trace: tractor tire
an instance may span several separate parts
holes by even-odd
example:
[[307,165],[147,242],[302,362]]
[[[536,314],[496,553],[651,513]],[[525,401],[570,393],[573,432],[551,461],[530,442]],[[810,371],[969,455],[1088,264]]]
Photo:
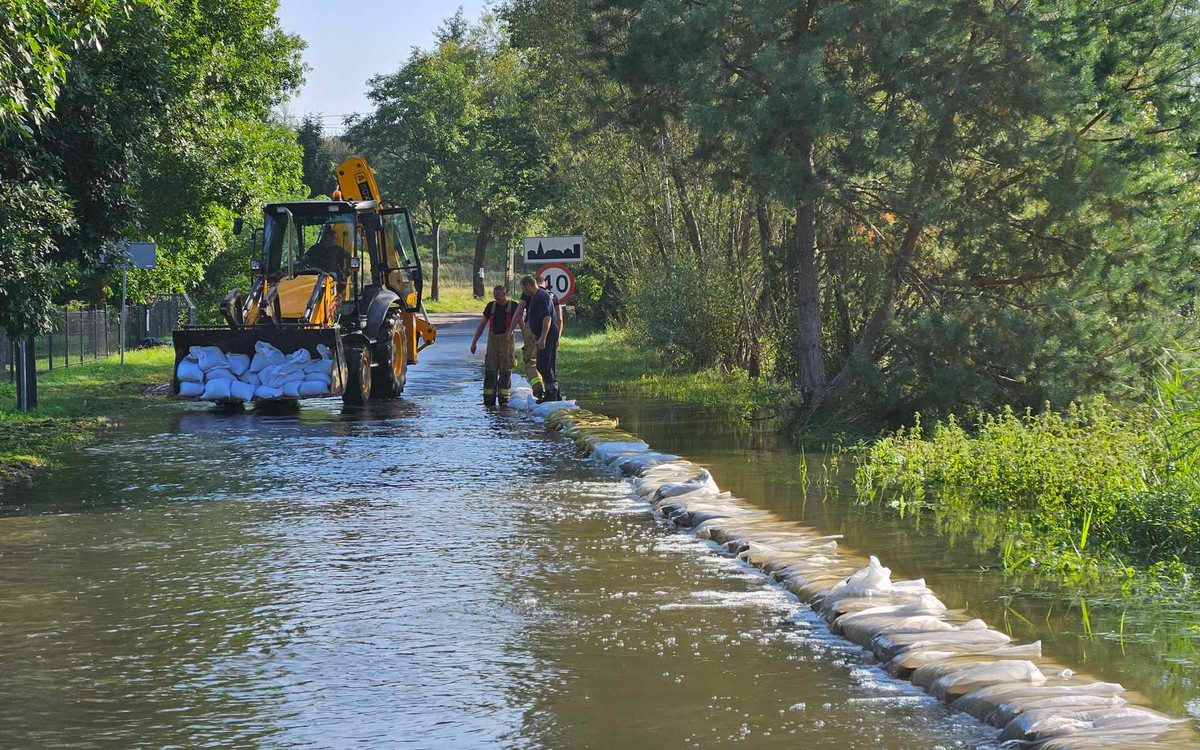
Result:
[[375,350],[377,366],[373,368],[371,396],[377,399],[395,399],[402,395],[407,379],[408,342],[402,318],[398,313],[390,316],[385,323]]
[[370,349],[365,346],[356,345],[350,347],[346,350],[347,372],[346,388],[343,397],[344,405],[353,406],[365,406],[371,395],[372,385]]

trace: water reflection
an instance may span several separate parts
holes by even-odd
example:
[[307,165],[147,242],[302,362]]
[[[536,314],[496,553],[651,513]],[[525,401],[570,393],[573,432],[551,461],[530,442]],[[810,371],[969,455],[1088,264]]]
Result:
[[[461,359],[470,325],[445,331],[412,374],[405,400],[351,413],[331,399],[285,413],[215,413],[199,405],[146,409],[103,443],[71,455],[67,467],[8,497],[0,531],[0,695],[6,709],[0,732],[1,747],[258,746],[575,747],[627,745],[638,747],[717,745],[889,748],[965,747],[990,734],[901,683],[886,678],[788,596],[748,569],[656,524],[623,484],[535,425],[480,407],[476,366]],[[743,451],[742,480],[770,490],[788,456]],[[715,432],[694,431],[686,440],[703,440],[706,454],[729,453]]]
[[807,456],[807,500],[800,456],[780,448],[770,434],[749,437],[744,426],[729,426],[729,418],[684,405],[657,406],[637,399],[599,396],[597,410],[621,418],[622,424],[658,449],[669,450],[709,467],[723,488],[779,514],[830,533],[844,534],[848,546],[877,555],[902,578],[923,577],[949,608],[965,608],[1024,642],[1042,639],[1046,656],[1145,694],[1159,710],[1200,721],[1200,612],[1195,601],[1175,603],[1122,598],[1117,591],[1104,596],[1066,591],[1057,580],[1036,575],[1006,576],[998,553],[1001,521],[994,518],[992,526],[955,508],[898,519],[895,511],[853,503],[852,469],[842,472],[842,480],[824,475],[829,457]]

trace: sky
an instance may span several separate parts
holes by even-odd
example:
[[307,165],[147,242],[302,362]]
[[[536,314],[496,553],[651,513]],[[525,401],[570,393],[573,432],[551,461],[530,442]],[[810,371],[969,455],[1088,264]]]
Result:
[[479,18],[487,0],[452,0],[445,2],[430,0],[381,0],[373,3],[351,2],[344,0],[280,0],[278,13],[284,30],[300,35],[308,44],[303,57],[309,68],[304,86],[284,109],[296,118],[311,113],[322,115],[328,133],[339,133],[343,114],[368,111],[370,106],[366,96],[366,81],[375,74],[394,72],[409,55],[413,47],[430,47],[435,30],[462,5],[468,21],[473,22]]

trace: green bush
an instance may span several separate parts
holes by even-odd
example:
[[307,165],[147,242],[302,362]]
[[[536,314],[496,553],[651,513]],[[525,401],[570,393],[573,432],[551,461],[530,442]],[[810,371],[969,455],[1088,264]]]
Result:
[[659,275],[642,271],[629,280],[630,326],[670,365],[695,369],[702,369],[729,362],[739,338],[736,319],[729,307],[729,297],[721,291],[729,284],[718,274],[681,261]]

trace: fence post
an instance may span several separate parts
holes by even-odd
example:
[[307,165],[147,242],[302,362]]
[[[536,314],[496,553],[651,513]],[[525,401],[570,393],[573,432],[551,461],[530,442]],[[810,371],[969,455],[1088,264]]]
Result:
[[69,314],[65,305],[62,314],[63,325],[64,347],[64,367],[69,368],[70,364],[69,328]]
[[54,353],[53,348],[54,334],[52,330],[47,333],[48,349],[48,370],[54,370],[53,359]]
[[79,315],[80,351],[80,365],[84,364],[86,336],[84,321],[84,311],[80,310]]
[[26,398],[26,382],[25,371],[26,367],[25,348],[25,340],[13,343],[17,347],[19,352],[16,358],[16,384],[17,406],[18,411],[24,412],[28,410]]
[[105,357],[106,358],[110,356],[109,335],[108,305],[106,301],[103,310],[103,323],[104,335]]
[[37,383],[36,336],[30,335],[27,340],[25,384],[25,400],[27,409],[34,409],[38,406]]

